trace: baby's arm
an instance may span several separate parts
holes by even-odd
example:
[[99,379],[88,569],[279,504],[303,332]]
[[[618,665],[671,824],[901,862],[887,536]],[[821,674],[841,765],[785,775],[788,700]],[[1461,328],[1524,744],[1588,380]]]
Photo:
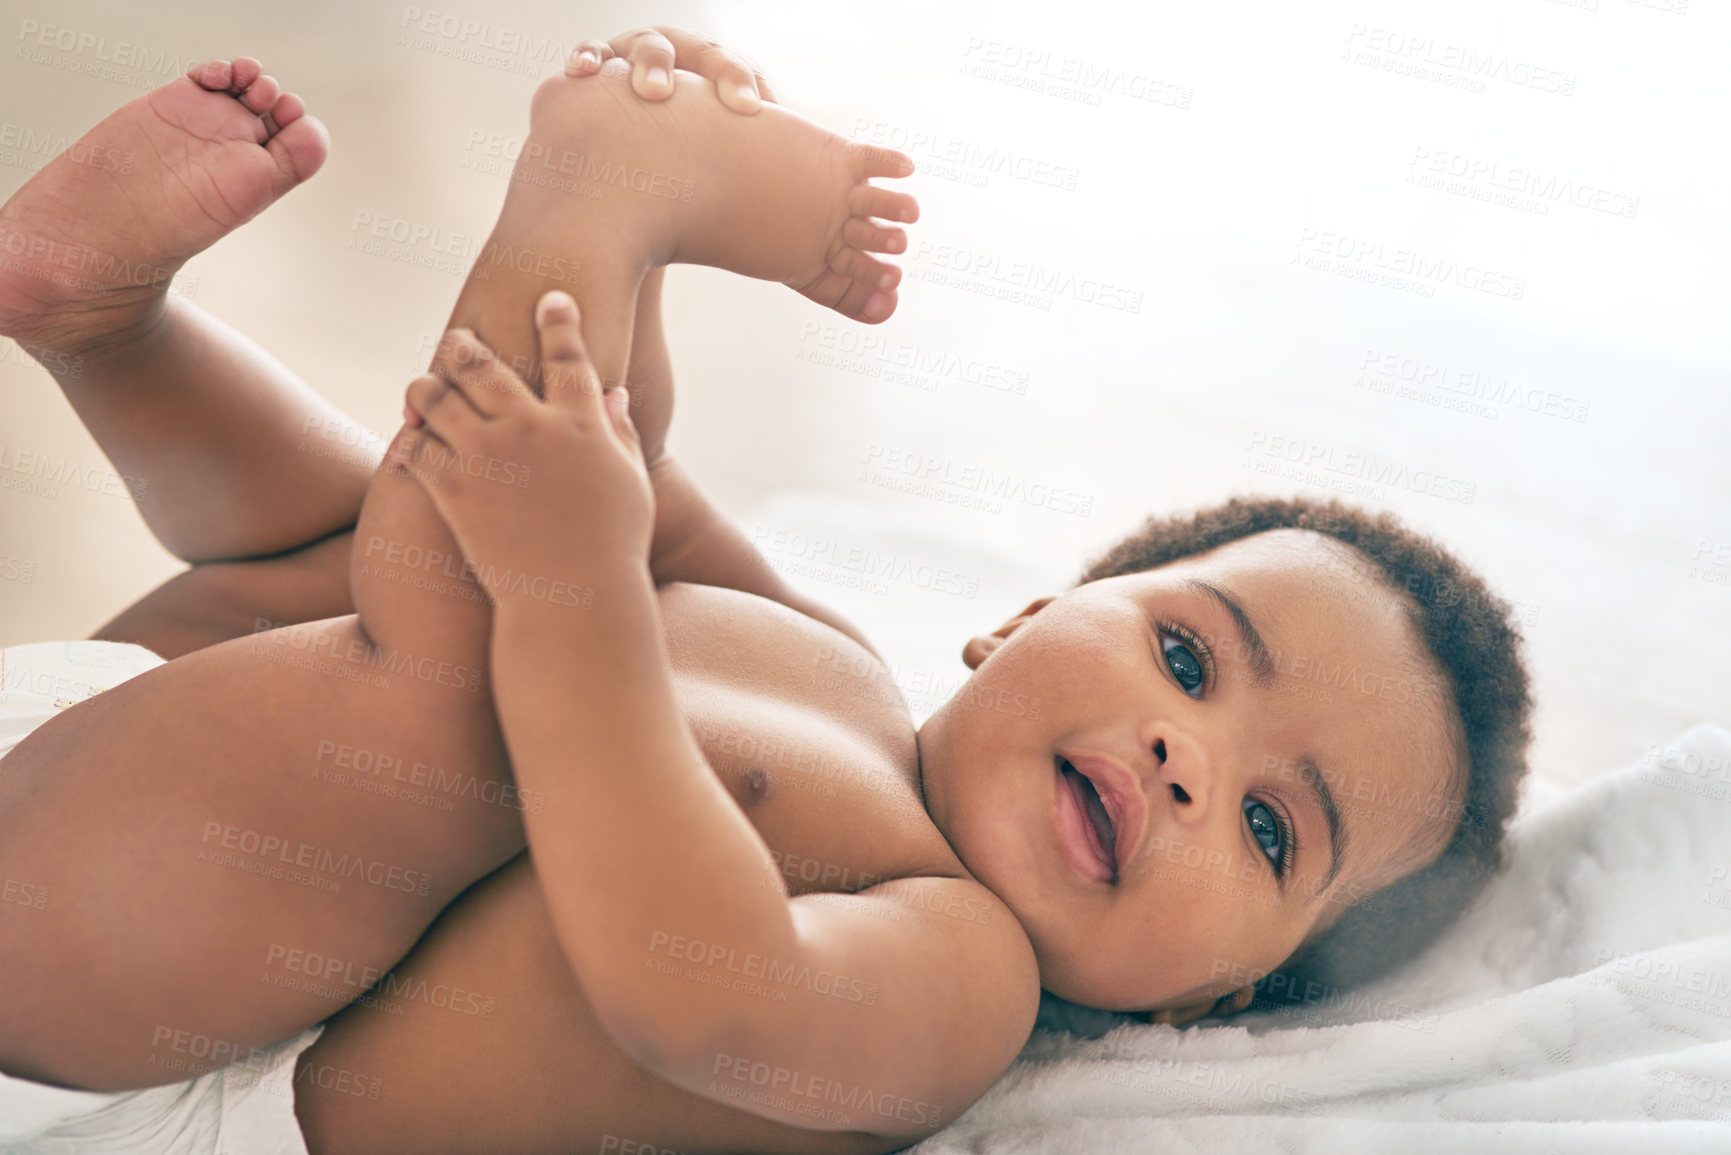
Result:
[[[544,809],[523,815],[540,885],[562,947],[596,1015],[616,1043],[644,1067],[688,1090],[802,1127],[900,1136],[929,1133],[952,1120],[1008,1067],[1033,1025],[1040,981],[1031,945],[1007,909],[979,883],[963,878],[905,878],[850,897],[789,900],[766,845],[711,769],[679,711],[646,554],[653,520],[652,497],[626,407],[586,360],[570,298],[550,293],[539,307],[547,401],[493,368],[411,386],[410,407],[425,418],[418,480],[481,573],[513,576],[488,583],[496,602],[491,652],[496,709],[520,788],[546,798]],[[781,1003],[668,975],[653,965],[652,947],[674,934],[785,974],[827,974],[841,995],[804,993]],[[814,1116],[784,1097],[737,1103],[716,1090],[734,1064],[760,1065],[846,1088]],[[423,464],[445,451],[521,461],[531,466],[534,486],[520,493]],[[578,604],[516,588],[514,577],[559,578],[582,587]]]

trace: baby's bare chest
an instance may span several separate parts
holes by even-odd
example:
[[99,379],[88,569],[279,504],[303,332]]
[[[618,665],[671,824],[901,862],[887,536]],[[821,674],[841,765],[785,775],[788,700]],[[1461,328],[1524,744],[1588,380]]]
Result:
[[858,890],[885,879],[920,874],[961,875],[963,868],[923,808],[913,723],[886,669],[866,649],[828,626],[758,597],[713,587],[680,584],[662,588],[661,606],[679,706],[711,767],[769,846],[791,892]]
[[[398,980],[428,987],[501,992],[492,1019],[447,1014],[426,1018],[410,1030],[363,1009],[346,1011],[308,1054],[324,1069],[378,1070],[396,1093],[375,1102],[308,1093],[298,1109],[331,1134],[390,1135],[395,1150],[607,1150],[624,1135],[641,1149],[878,1154],[897,1142],[856,1133],[806,1131],[676,1087],[649,1073],[614,1045],[573,977],[526,854],[475,887],[447,910],[419,948],[398,969]],[[679,704],[711,767],[764,839],[791,893],[856,891],[888,878],[938,875],[968,877],[921,803],[913,726],[883,667],[852,639],[763,599],[711,587],[672,584],[661,591],[661,609]]]

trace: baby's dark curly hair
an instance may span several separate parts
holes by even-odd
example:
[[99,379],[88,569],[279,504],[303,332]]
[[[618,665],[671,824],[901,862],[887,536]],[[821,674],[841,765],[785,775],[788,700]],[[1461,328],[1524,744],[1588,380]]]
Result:
[[1439,859],[1350,906],[1332,926],[1256,983],[1256,1007],[1331,999],[1388,973],[1422,953],[1460,916],[1504,865],[1504,836],[1526,773],[1532,704],[1519,634],[1511,619],[1511,606],[1439,544],[1407,528],[1389,512],[1373,514],[1335,500],[1236,498],[1193,514],[1153,518],[1088,565],[1077,584],[1146,571],[1266,531],[1286,528],[1310,530],[1344,543],[1369,563],[1367,570],[1405,597],[1409,619],[1453,691],[1466,790],[1452,837]]

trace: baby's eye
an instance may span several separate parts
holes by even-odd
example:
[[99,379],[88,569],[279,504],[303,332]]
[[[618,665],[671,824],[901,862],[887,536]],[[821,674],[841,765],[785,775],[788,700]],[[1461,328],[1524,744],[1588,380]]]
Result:
[[1188,646],[1175,638],[1162,636],[1161,643],[1168,667],[1188,696],[1199,697],[1204,680],[1204,672],[1201,662]]
[[1278,872],[1283,860],[1280,824],[1278,819],[1269,807],[1253,798],[1245,798],[1242,808],[1247,815],[1253,835],[1274,863]]

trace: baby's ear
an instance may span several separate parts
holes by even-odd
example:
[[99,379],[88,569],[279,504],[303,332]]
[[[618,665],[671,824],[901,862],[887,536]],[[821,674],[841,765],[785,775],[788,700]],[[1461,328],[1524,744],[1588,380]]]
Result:
[[1210,1015],[1219,1018],[1227,1018],[1246,1010],[1254,1000],[1255,990],[1254,985],[1246,985],[1217,1001]]
[[971,669],[977,669],[982,662],[1018,628],[1048,604],[1055,600],[1058,595],[1049,595],[1038,598],[1031,602],[1018,614],[1010,619],[991,634],[973,637],[965,644],[962,656],[965,664]]

